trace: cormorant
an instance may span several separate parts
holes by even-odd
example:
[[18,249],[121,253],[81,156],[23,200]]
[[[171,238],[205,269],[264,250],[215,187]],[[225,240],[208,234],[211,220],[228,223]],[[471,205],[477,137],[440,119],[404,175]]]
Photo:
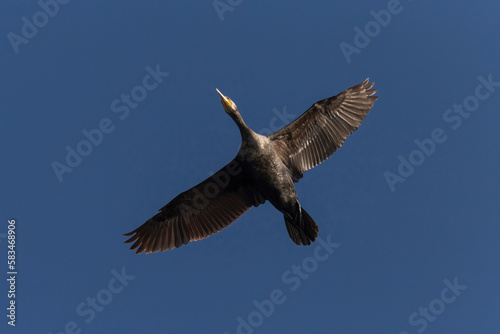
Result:
[[317,239],[318,226],[310,216],[301,206],[298,200],[294,184],[299,181],[305,171],[312,168],[325,160],[343,144],[347,136],[357,129],[377,98],[372,95],[377,92],[367,78],[365,81],[344,91],[338,95],[316,102],[303,114],[287,126],[267,136],[255,133],[244,122],[234,102],[218,90],[224,110],[234,121],[240,130],[242,141],[241,147],[237,155],[230,163],[201,183],[177,196],[145,223],[125,236],[132,236],[126,243],[134,242],[130,249],[137,249],[136,253],[150,253],[179,247],[191,241],[203,239],[225,228],[246,212],[250,207],[262,204],[267,200],[276,208],[283,213],[287,230],[291,239],[298,245],[309,245]]

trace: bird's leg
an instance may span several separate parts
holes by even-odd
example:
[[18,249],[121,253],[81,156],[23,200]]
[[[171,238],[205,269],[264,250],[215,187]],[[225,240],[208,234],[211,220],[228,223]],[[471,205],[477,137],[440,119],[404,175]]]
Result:
[[300,203],[297,200],[295,204],[293,207],[293,213],[288,212],[284,212],[284,215],[289,218],[289,221],[296,227],[301,230],[305,229],[304,228],[304,223],[302,217],[302,211]]
[[295,215],[298,217],[299,225],[300,229],[304,229],[304,223],[302,217],[302,211],[300,203],[297,200],[298,215]]

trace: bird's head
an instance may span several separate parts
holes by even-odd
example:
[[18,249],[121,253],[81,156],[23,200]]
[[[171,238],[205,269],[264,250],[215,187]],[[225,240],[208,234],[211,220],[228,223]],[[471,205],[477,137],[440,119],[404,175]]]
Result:
[[225,96],[217,89],[216,89],[221,98],[221,101],[224,109],[229,115],[233,115],[239,113],[236,105],[229,97]]

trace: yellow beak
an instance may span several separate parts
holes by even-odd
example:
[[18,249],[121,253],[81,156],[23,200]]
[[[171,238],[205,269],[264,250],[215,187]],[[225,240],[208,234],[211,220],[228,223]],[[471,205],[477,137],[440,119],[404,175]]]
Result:
[[221,98],[222,101],[224,105],[228,107],[231,106],[231,102],[229,98],[225,96],[216,88],[217,93],[218,93]]

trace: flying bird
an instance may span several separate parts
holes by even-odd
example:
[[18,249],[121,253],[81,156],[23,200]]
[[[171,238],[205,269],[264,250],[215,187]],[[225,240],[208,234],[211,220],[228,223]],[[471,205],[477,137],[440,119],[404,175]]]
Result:
[[317,239],[318,226],[307,212],[300,206],[294,184],[302,178],[304,172],[318,165],[341,147],[347,137],[360,126],[376,99],[374,85],[367,80],[342,92],[336,96],[316,102],[304,113],[290,124],[267,136],[258,134],[247,126],[233,101],[218,90],[224,110],[233,119],[240,131],[242,143],[237,156],[228,164],[203,182],[175,197],[156,214],[142,225],[124,236],[131,236],[125,243],[133,243],[130,249],[138,254],[142,252],[151,253],[179,247],[193,241],[203,239],[224,229],[246,212],[252,206],[256,207],[268,201],[283,214],[287,231],[293,242],[298,245],[309,245]]

